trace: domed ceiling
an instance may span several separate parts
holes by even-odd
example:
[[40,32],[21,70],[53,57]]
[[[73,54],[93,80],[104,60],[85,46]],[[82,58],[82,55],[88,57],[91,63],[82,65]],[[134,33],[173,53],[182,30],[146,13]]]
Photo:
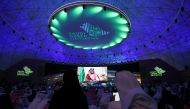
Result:
[[[188,0],[92,0],[96,2],[102,2],[111,5],[125,13],[130,20],[130,31],[127,38],[126,38],[118,44],[102,49],[81,49],[76,47],[72,47],[62,43],[51,35],[48,25],[49,20],[53,12],[60,7],[72,2],[76,2],[76,0],[55,0],[51,1],[43,0],[1,0],[0,7],[0,63],[1,61],[0,69],[5,69],[19,61],[28,58],[37,59],[62,63],[81,65],[106,65],[111,64],[126,63],[145,59],[160,58],[177,67],[189,65],[190,59],[190,1]],[[70,29],[75,29],[76,25],[70,25]],[[103,30],[107,34],[108,34],[107,30]]]

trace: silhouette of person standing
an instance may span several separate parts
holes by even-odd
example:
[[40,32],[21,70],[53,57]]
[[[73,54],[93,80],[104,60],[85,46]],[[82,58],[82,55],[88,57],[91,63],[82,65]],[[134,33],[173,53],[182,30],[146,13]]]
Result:
[[52,98],[49,105],[49,109],[88,109],[88,106],[86,97],[84,93],[83,93],[81,88],[77,77],[77,73],[73,72],[68,72],[70,73],[64,73],[63,79],[64,83],[62,87],[59,91],[55,92],[55,93]]

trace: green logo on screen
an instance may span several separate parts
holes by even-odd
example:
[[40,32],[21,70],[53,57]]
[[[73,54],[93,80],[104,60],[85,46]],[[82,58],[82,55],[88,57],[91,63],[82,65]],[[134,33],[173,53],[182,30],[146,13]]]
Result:
[[18,70],[17,72],[17,76],[28,76],[32,73],[34,72],[27,66],[25,66],[24,65],[23,70]]
[[150,72],[150,76],[163,76],[163,73],[167,72],[161,68],[156,66],[154,69],[155,70]]

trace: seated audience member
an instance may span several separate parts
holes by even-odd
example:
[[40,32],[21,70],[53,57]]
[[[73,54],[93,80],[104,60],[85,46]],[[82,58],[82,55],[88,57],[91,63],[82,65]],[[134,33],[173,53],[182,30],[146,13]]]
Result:
[[157,109],[157,105],[155,101],[148,95],[143,91],[138,82],[135,78],[134,74],[128,71],[120,71],[122,72],[118,72],[115,79],[115,83],[119,93],[121,102],[121,109]]
[[84,93],[83,93],[81,88],[77,77],[77,73],[71,72],[67,73],[64,73],[63,79],[64,83],[61,89],[54,94],[52,99],[51,100],[49,105],[49,109],[88,109],[88,106],[86,97]]

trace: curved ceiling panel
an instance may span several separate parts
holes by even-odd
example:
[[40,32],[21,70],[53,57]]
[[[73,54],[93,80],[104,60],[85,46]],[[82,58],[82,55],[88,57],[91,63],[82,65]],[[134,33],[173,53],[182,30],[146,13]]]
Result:
[[[190,27],[190,7],[190,2],[187,0],[118,0],[97,0],[95,1],[107,3],[114,6],[120,9],[127,14],[130,19],[131,25],[131,30],[127,39],[116,45],[112,47],[106,49],[86,50],[82,49],[78,49],[64,45],[55,39],[49,32],[48,25],[47,27],[49,18],[54,11],[59,7],[75,1],[76,0],[59,0],[49,1],[41,0],[43,1],[35,0],[1,0],[0,9],[1,22],[0,29],[1,37],[0,46],[1,54],[0,61],[5,62],[4,56],[10,54],[9,58],[13,56],[12,60],[18,61],[19,59],[26,58],[34,58],[71,64],[112,64],[125,62],[129,62],[142,59],[149,58],[153,56],[159,57],[161,53],[180,53],[189,51],[190,41],[189,35]],[[7,61],[8,66],[15,61]]]

